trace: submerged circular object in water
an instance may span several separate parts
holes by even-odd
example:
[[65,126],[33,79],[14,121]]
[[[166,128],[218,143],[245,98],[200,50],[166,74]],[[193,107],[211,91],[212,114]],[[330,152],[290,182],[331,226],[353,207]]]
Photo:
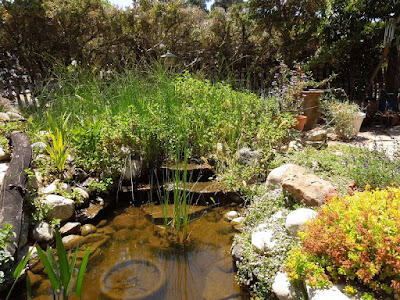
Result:
[[135,259],[133,260],[125,261],[114,266],[104,275],[100,278],[100,288],[101,294],[105,299],[120,300],[152,299],[156,296],[157,292],[161,290],[165,283],[165,273],[158,265],[151,261],[143,259]]

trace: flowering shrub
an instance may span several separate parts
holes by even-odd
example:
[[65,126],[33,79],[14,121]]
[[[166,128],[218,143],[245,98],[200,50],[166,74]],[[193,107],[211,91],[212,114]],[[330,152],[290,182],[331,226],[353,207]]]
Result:
[[281,113],[285,113],[289,112],[295,114],[300,114],[302,111],[302,96],[301,92],[308,86],[310,82],[308,78],[308,74],[301,70],[301,65],[295,66],[295,70],[292,70],[285,64],[282,61],[279,66],[277,71],[274,76],[274,80],[272,83],[272,88],[269,94],[272,97],[276,99]]
[[[300,244],[289,252],[286,267],[289,276],[293,281],[305,279],[308,285],[316,287],[325,287],[334,282],[347,281],[351,286],[361,284],[375,293],[389,294],[396,298],[400,296],[400,189],[391,187],[383,190],[371,190],[367,189],[363,192],[356,192],[354,196],[347,196],[343,198],[336,197],[321,208],[316,219],[306,225],[305,230],[299,234]],[[354,290],[348,286],[347,291]]]

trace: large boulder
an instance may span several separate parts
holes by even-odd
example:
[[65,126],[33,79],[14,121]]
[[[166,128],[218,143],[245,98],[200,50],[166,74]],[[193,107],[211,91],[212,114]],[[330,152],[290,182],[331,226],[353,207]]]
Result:
[[293,164],[285,164],[281,166],[272,170],[269,174],[267,178],[266,184],[268,188],[269,187],[277,188],[281,187],[281,183],[283,178],[286,174],[305,174],[306,170],[303,168],[297,165]]
[[298,294],[298,293],[295,288],[290,282],[285,272],[278,272],[276,276],[272,285],[272,290],[276,296],[279,300],[294,300],[299,299]]
[[330,182],[320,178],[313,174],[307,174],[300,172],[290,172],[286,171],[283,176],[281,180],[282,188],[291,195],[294,199],[307,206],[322,206],[326,200],[332,199],[333,197],[338,195],[336,188]]
[[50,207],[49,216],[50,218],[55,219],[60,219],[62,223],[70,219],[74,214],[75,208],[75,204],[74,200],[57,195],[52,195],[52,194],[46,196],[44,201],[43,202],[44,204],[49,206]]
[[273,230],[268,228],[268,224],[259,224],[253,231],[251,237],[251,242],[254,248],[259,252],[266,252],[271,250],[276,246],[276,242],[273,237],[274,232],[273,231]]
[[40,222],[39,224],[35,225],[32,232],[32,236],[34,240],[40,243],[44,243],[48,244],[52,242],[53,241],[55,236],[55,232],[53,228],[52,229],[48,222]]
[[312,220],[317,216],[317,212],[311,209],[307,208],[300,208],[288,214],[285,225],[286,228],[292,236],[297,237],[298,233],[298,231],[302,229],[306,222]]

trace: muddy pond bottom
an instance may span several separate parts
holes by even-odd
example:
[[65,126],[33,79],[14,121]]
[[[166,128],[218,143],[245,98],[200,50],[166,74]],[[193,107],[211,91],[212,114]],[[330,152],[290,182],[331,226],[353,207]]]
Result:
[[[222,215],[227,211],[232,209],[221,208],[210,209],[196,216],[196,219],[191,221],[188,228],[189,238],[188,242],[184,245],[171,242],[163,225],[155,225],[140,208],[131,206],[114,212],[114,216],[102,221],[98,224],[95,232],[80,238],[82,250],[90,246],[91,254],[83,284],[82,299],[190,299],[214,300],[219,299],[249,299],[248,295],[242,291],[235,281],[234,262],[229,252],[233,237],[237,232],[232,225]],[[46,294],[52,289],[48,280],[42,280],[36,287],[36,299],[53,299],[51,295]],[[75,295],[71,294],[70,299],[76,299]],[[46,274],[42,277],[47,279]]]

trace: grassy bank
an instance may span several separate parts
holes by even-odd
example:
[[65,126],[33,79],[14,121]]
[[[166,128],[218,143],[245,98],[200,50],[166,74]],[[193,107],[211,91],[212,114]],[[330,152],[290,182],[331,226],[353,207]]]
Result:
[[149,70],[136,70],[117,75],[108,73],[107,78],[100,79],[98,73],[69,72],[63,73],[57,81],[56,88],[41,95],[41,101],[47,102],[46,106],[32,114],[31,125],[33,129],[31,133],[32,142],[39,140],[38,132],[49,129],[47,113],[60,125],[68,117],[66,128],[68,138],[67,145],[71,150],[78,166],[95,176],[114,178],[118,175],[127,153],[143,161],[145,166],[152,167],[161,161],[175,156],[176,149],[187,138],[190,157],[209,157],[216,156],[220,159],[233,156],[238,149],[245,147],[260,149],[266,156],[287,137],[288,129],[294,121],[291,115],[284,116],[278,113],[277,101],[271,98],[263,99],[252,93],[235,91],[230,86],[223,83],[212,84],[207,81],[201,81],[189,74],[175,74],[156,67]]

